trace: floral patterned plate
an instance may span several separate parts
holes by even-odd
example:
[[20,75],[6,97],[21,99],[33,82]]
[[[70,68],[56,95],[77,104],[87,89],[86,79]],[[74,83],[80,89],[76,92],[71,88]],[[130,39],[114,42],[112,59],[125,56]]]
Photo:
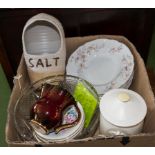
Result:
[[115,88],[120,88],[122,85],[126,87],[126,83],[131,79],[133,73],[134,67],[134,59],[132,54],[128,47],[124,44],[115,40],[105,39],[96,39],[98,40],[91,41],[81,46],[76,50],[72,54],[69,59],[68,62],[66,69],[68,75],[71,75],[78,76],[88,81],[93,84],[99,94],[101,95],[108,91],[109,90]]

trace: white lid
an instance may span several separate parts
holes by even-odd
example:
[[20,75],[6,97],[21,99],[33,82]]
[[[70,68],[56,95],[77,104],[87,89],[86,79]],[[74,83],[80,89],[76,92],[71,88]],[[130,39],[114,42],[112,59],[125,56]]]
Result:
[[[85,119],[85,115],[81,104],[79,103],[77,103],[78,106],[81,112],[81,118],[79,122],[76,126],[66,129],[65,129],[61,131],[57,134],[56,134],[53,132],[47,135],[42,134],[39,132],[35,130],[35,133],[37,137],[43,141],[55,142],[59,142],[68,141],[76,137],[82,130],[84,126]],[[73,108],[70,110],[74,110]],[[72,111],[71,114],[72,116]]]
[[124,127],[134,126],[135,125],[141,122],[145,117],[147,112],[147,108],[146,104],[144,100],[140,95],[133,91],[126,89],[114,89],[109,91],[104,95],[102,97],[100,103],[100,111],[102,116],[109,122],[117,126]]

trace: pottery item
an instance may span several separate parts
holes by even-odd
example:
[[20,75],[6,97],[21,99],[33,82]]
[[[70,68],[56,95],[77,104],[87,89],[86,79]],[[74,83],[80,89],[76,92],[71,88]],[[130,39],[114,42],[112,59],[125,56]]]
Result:
[[[81,117],[81,113],[73,96],[65,89],[61,85],[57,86],[46,84],[45,83],[42,87],[41,92],[41,96],[39,96],[38,100],[33,104],[30,113],[30,124],[34,129],[43,134],[50,134],[48,133],[53,132],[57,133],[64,129],[72,127],[76,125],[79,121]],[[77,117],[76,118],[73,122],[62,124],[63,122],[62,123],[64,112],[69,107],[72,105],[75,109],[77,113]]]
[[[81,114],[81,116],[80,120],[77,124],[77,125],[67,129],[62,130],[58,133],[52,132],[47,135],[41,133],[35,130],[34,133],[35,137],[39,140],[37,141],[46,142],[64,142],[69,141],[77,137],[80,133],[83,130],[85,117],[83,109],[81,105],[81,104],[78,103],[77,105],[80,110]],[[78,116],[78,114],[74,106],[73,106],[69,107],[69,108],[64,115],[63,122],[61,123],[66,124],[66,123],[68,124],[75,121]]]
[[44,13],[40,13],[40,14],[34,16],[28,20],[24,27],[22,36],[22,40],[24,56],[27,67],[27,68],[31,82],[34,82],[48,76],[57,75],[63,75],[65,72],[66,51],[66,49],[64,32],[63,28],[60,22],[54,17],[50,15]]
[[100,134],[109,135],[117,134],[130,135],[138,134],[142,132],[144,120],[145,117],[147,112],[147,107],[145,102],[143,98],[137,93],[131,90],[125,89],[113,89],[104,94],[101,98],[100,103]]

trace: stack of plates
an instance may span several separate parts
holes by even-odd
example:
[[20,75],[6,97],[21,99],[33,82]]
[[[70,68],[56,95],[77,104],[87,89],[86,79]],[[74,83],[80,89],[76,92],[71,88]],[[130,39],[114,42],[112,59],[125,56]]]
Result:
[[103,94],[109,90],[115,88],[125,88],[127,89],[131,85],[134,74],[134,59],[132,54],[129,48],[124,44],[115,40],[105,39],[96,39],[98,40],[91,41],[81,46],[74,52],[73,52],[68,61],[68,63],[66,69],[68,75],[72,75],[80,77],[88,81],[93,84],[99,95]]

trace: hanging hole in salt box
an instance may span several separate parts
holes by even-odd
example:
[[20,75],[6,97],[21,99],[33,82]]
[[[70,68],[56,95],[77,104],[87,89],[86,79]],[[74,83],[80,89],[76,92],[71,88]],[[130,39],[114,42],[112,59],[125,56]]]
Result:
[[61,46],[61,37],[58,29],[51,23],[47,21],[37,21],[29,25],[25,31],[24,39],[25,45],[26,50],[28,54],[38,55],[45,54],[50,54],[58,52]]

